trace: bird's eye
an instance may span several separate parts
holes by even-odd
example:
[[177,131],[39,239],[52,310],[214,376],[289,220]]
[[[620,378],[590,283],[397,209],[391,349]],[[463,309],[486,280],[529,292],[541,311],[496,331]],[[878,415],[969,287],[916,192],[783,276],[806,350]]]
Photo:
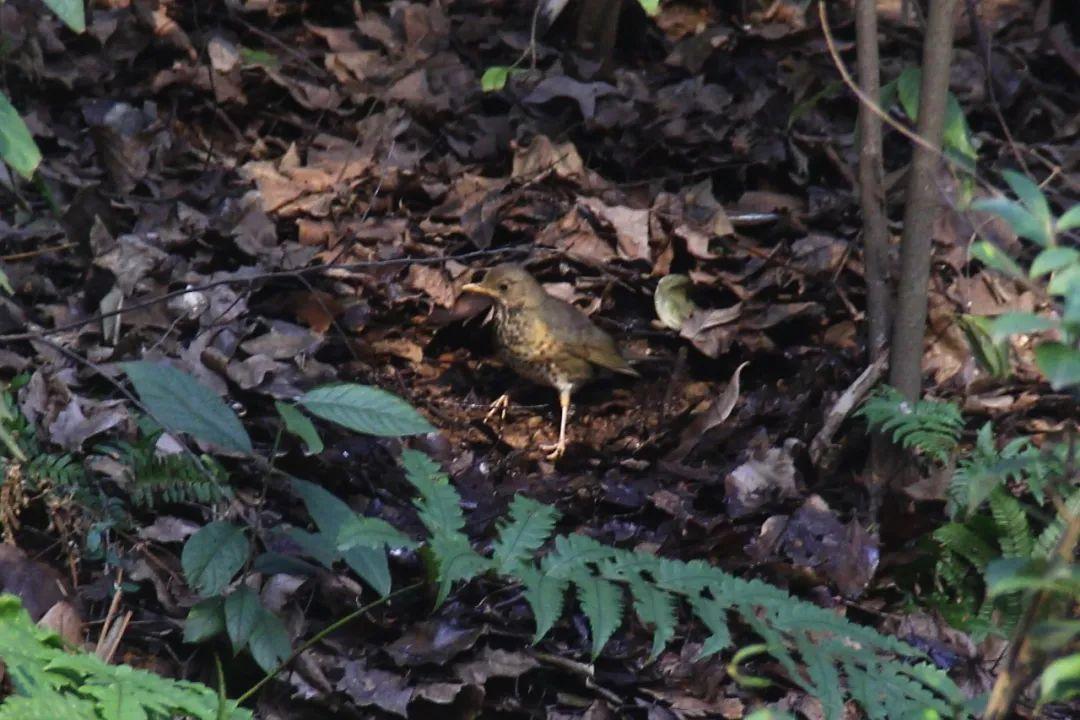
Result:
[[509,283],[505,282],[503,282],[498,284],[498,289],[503,292],[507,291],[509,288]]

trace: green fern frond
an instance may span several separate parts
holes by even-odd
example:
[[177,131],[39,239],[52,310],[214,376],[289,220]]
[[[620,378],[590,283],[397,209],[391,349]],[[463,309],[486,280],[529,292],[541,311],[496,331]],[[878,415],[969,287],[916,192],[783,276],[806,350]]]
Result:
[[[1065,526],[1065,518],[1059,515],[1045,527],[1036,540],[1032,553],[1032,557],[1044,559],[1050,558],[1054,553]],[[1074,516],[1080,512],[1080,489],[1076,489],[1064,502],[1068,515]]]
[[604,646],[621,624],[623,613],[623,592],[621,587],[595,574],[585,567],[579,565],[574,568],[569,578],[577,589],[577,596],[582,610],[589,622],[592,638],[592,658],[598,657]]
[[149,720],[170,720],[178,715],[204,720],[251,720],[251,713],[229,701],[221,702],[214,690],[197,683],[170,680],[126,665],[109,665],[90,654],[71,654],[64,651],[57,636],[34,625],[16,597],[5,595],[0,597],[0,658],[6,666],[15,693],[0,705],[0,718],[15,720],[70,718],[145,718]]
[[963,425],[963,419],[957,406],[949,402],[926,400],[910,403],[894,388],[886,386],[868,398],[855,415],[865,418],[870,430],[891,436],[892,440],[906,449],[915,449],[941,463],[945,463],[958,443]]
[[512,569],[533,558],[542,545],[549,539],[559,513],[554,508],[518,494],[510,504],[508,520],[499,526],[499,534],[493,546],[493,556],[496,571],[504,575]]
[[990,494],[990,508],[999,532],[999,542],[1004,557],[1015,557],[1026,558],[1031,557],[1035,543],[1035,539],[1030,528],[1024,506],[1014,497],[1001,487]]

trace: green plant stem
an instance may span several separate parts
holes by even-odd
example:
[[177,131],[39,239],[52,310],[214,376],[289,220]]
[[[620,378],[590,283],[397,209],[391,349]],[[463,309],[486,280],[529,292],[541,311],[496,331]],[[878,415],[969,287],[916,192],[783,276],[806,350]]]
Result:
[[329,625],[299,646],[284,660],[276,667],[237,699],[237,705],[242,704],[249,699],[259,690],[281,672],[301,654],[315,645],[332,633],[375,608],[397,597],[422,587],[425,583],[417,582],[392,592],[387,595],[361,607]]

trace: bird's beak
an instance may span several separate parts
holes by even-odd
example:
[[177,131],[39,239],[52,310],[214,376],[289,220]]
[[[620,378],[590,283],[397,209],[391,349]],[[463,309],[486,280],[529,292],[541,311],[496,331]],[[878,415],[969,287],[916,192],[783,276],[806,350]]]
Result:
[[462,288],[462,292],[470,292],[479,294],[494,298],[498,297],[495,292],[483,285],[475,283],[467,283]]

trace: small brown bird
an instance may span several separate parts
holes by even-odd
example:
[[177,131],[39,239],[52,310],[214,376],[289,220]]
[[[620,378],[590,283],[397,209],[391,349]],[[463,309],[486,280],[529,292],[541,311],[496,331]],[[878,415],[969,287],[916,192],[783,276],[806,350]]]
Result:
[[468,283],[462,290],[489,296],[494,299],[496,334],[501,356],[517,372],[532,381],[554,387],[559,393],[561,416],[559,439],[556,445],[541,448],[552,451],[548,457],[559,458],[565,450],[567,421],[571,395],[575,389],[593,377],[595,365],[628,375],[640,377],[619,352],[613,339],[589,320],[577,307],[548,294],[539,283],[519,265],[503,264],[490,269],[480,283]]

